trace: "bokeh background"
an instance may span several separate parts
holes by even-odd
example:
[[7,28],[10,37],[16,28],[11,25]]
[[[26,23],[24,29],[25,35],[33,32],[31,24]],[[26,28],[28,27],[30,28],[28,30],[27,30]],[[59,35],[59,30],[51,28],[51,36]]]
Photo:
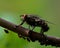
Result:
[[[42,17],[41,18],[53,23],[55,24],[52,24],[48,23],[48,24],[50,28],[50,30],[49,31],[44,34],[46,34],[51,36],[60,37],[60,0],[0,0],[0,17],[4,19],[13,23],[17,24],[17,25],[21,23],[20,17],[18,17],[22,14],[36,14],[40,16],[38,17]],[[42,46],[38,43],[40,42],[35,41],[37,42],[28,42],[28,41],[18,37],[18,35],[12,31],[9,30],[9,34],[7,34],[4,32],[4,28],[0,27],[0,48],[55,48],[55,47],[48,45],[50,46],[44,46],[44,45]],[[39,32],[40,30],[41,29],[37,27],[33,30]],[[28,25],[26,24],[24,24],[23,27],[28,28]]]

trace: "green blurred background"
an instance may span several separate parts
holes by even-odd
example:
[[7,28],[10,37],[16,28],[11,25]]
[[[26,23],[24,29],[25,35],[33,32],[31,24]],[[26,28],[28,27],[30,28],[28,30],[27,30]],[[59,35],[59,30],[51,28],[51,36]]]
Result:
[[[36,14],[40,16],[44,19],[53,23],[55,24],[52,24],[48,23],[48,24],[50,28],[51,29],[47,32],[46,33],[46,34],[51,36],[60,37],[60,28],[59,30],[60,26],[59,23],[60,25],[60,0],[0,0],[0,17],[5,19],[6,20],[11,22],[17,24],[17,25],[21,23],[20,17],[18,17],[22,14]],[[17,34],[12,32],[12,31],[9,30],[10,33],[8,34],[5,33],[3,29],[5,28],[0,27],[0,48],[56,48],[52,46],[42,46],[38,43],[40,42],[35,41],[37,42],[30,42],[30,43],[26,40],[19,38]],[[37,26],[34,31],[40,32],[38,31],[40,30]],[[28,25],[26,24],[22,25],[26,28],[28,28]]]

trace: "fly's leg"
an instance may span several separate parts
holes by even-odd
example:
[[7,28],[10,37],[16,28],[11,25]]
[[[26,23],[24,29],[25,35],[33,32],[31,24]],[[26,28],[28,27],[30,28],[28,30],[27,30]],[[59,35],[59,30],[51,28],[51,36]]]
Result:
[[35,26],[33,26],[32,31],[34,30]]
[[29,31],[30,29],[30,24],[29,26]]
[[30,38],[27,38],[27,41],[30,42]]
[[24,19],[20,25],[23,25],[25,21]]
[[44,32],[42,28],[41,28],[40,34],[42,34],[43,36]]
[[25,21],[24,19],[21,24],[16,26],[15,25],[15,29],[21,25],[23,25]]

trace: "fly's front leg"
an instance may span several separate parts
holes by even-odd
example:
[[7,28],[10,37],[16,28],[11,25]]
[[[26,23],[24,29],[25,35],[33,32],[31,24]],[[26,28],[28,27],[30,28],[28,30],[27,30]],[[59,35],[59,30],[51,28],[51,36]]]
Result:
[[24,19],[21,24],[16,26],[15,29],[21,25],[23,25],[25,21]]
[[20,25],[23,25],[25,21],[24,19]]
[[25,37],[20,34],[17,35],[21,38],[26,39]]
[[30,42],[30,38],[27,37],[27,41]]

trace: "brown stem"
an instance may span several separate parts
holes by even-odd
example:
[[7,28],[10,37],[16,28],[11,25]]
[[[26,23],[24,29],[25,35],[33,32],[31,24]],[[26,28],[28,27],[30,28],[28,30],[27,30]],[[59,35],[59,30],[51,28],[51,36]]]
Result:
[[[44,34],[45,35],[42,35],[39,33],[32,31],[21,26],[16,25],[1,18],[0,19],[0,26],[4,28],[8,29],[18,34],[21,34],[22,36],[29,37],[31,41],[36,41],[36,40],[40,42],[42,46],[43,45],[49,45],[56,46],[60,47],[60,38],[57,38],[52,36],[48,36]],[[18,26],[17,28],[15,27]]]

